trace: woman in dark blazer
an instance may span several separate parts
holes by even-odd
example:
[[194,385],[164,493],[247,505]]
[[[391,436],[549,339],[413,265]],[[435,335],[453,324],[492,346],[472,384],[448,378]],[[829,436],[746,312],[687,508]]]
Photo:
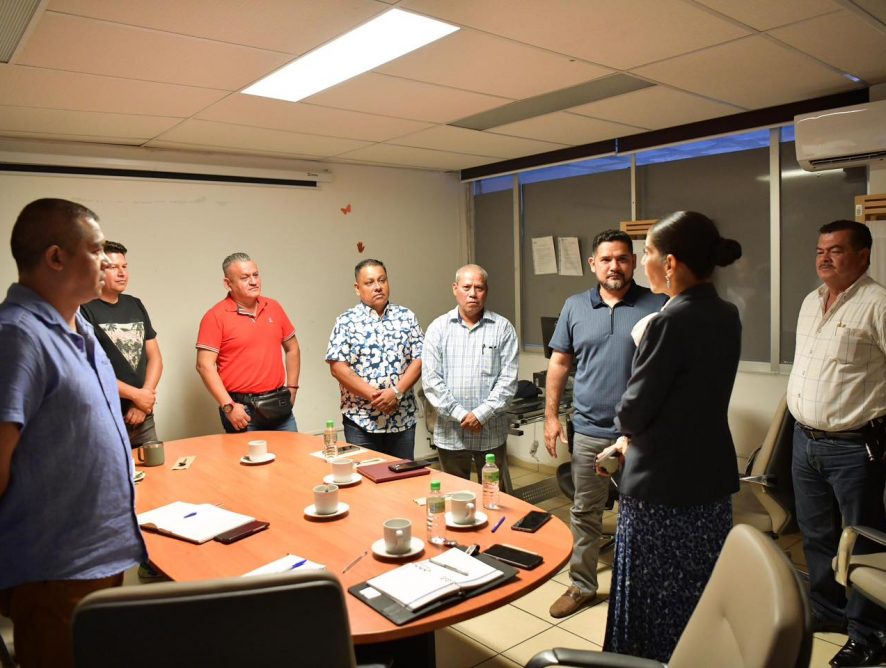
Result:
[[677,212],[655,224],[648,234],[643,264],[653,293],[666,293],[670,298],[661,312],[650,318],[639,340],[627,389],[616,409],[616,424],[625,437],[599,455],[600,460],[615,453],[622,458],[619,517],[605,645],[606,650],[667,662],[708,580],[731,524],[731,495],[739,489],[734,445],[726,418],[740,354],[741,326],[736,306],[719,298],[711,279],[715,265],[726,266],[740,257],[742,248],[736,241],[721,238],[713,221],[696,212]]

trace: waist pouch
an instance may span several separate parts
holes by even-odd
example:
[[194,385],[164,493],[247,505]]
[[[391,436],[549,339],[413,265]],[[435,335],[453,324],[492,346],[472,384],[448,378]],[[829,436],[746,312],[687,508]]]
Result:
[[252,406],[259,416],[268,421],[281,421],[288,418],[292,412],[291,394],[287,388],[283,388],[252,400]]

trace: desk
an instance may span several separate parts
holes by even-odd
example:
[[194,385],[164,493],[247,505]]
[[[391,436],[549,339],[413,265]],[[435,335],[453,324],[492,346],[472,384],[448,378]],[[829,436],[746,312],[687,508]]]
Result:
[[[270,522],[270,529],[228,546],[213,541],[198,545],[149,532],[144,533],[151,562],[173,580],[184,581],[238,576],[283,556],[288,552],[325,564],[328,571],[338,576],[344,589],[402,564],[379,560],[371,552],[344,575],[342,569],[382,535],[382,522],[393,517],[407,517],[413,522],[413,535],[425,539],[425,508],[412,500],[426,495],[432,478],[441,480],[444,493],[466,489],[482,494],[479,484],[439,472],[424,476],[377,484],[365,479],[356,486],[340,489],[340,500],[350,505],[349,513],[337,520],[313,521],[303,515],[303,509],[314,501],[312,489],[331,469],[326,461],[308,454],[322,449],[322,437],[286,432],[254,432],[242,434],[222,434],[165,442],[166,462],[162,467],[138,467],[147,474],[135,489],[138,513],[178,500],[193,503],[211,503]],[[378,643],[419,635],[481,614],[524,595],[556,574],[568,559],[572,548],[572,535],[564,523],[555,517],[533,535],[511,530],[511,525],[534,506],[502,493],[502,510],[488,512],[490,523],[475,531],[447,530],[447,536],[463,544],[478,543],[484,549],[495,542],[509,543],[543,555],[544,563],[532,571],[521,571],[514,581],[403,626],[395,625],[349,593],[345,594],[354,644]],[[277,460],[262,466],[243,466],[238,461],[247,451],[248,440],[264,438]],[[198,457],[189,470],[173,471],[169,469],[180,457],[189,455]],[[424,559],[444,549],[426,543],[425,552],[413,559]],[[494,535],[490,529],[502,514],[506,519]],[[372,451],[354,456],[357,461],[376,456]]]

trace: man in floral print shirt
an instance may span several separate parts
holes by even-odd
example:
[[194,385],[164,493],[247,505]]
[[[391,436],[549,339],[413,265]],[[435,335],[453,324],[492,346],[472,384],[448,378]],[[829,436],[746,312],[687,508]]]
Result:
[[412,460],[414,453],[416,402],[412,387],[420,377],[423,333],[413,312],[406,308],[389,302],[390,287],[384,264],[376,259],[366,259],[355,266],[355,291],[361,302],[338,317],[331,334],[326,356],[331,373],[340,385],[345,440],[349,443],[363,446],[401,458]]

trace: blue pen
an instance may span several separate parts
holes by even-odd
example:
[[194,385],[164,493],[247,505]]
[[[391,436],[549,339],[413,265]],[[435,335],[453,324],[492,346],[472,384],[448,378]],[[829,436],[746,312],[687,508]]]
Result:
[[491,531],[493,532],[494,534],[504,521],[506,519],[503,515],[494,526]]
[[307,562],[307,559],[302,559],[301,561],[297,562],[291,566],[288,570],[293,570],[303,565]]
[[184,518],[189,518],[195,516],[197,513],[197,511],[194,511],[184,516]]

